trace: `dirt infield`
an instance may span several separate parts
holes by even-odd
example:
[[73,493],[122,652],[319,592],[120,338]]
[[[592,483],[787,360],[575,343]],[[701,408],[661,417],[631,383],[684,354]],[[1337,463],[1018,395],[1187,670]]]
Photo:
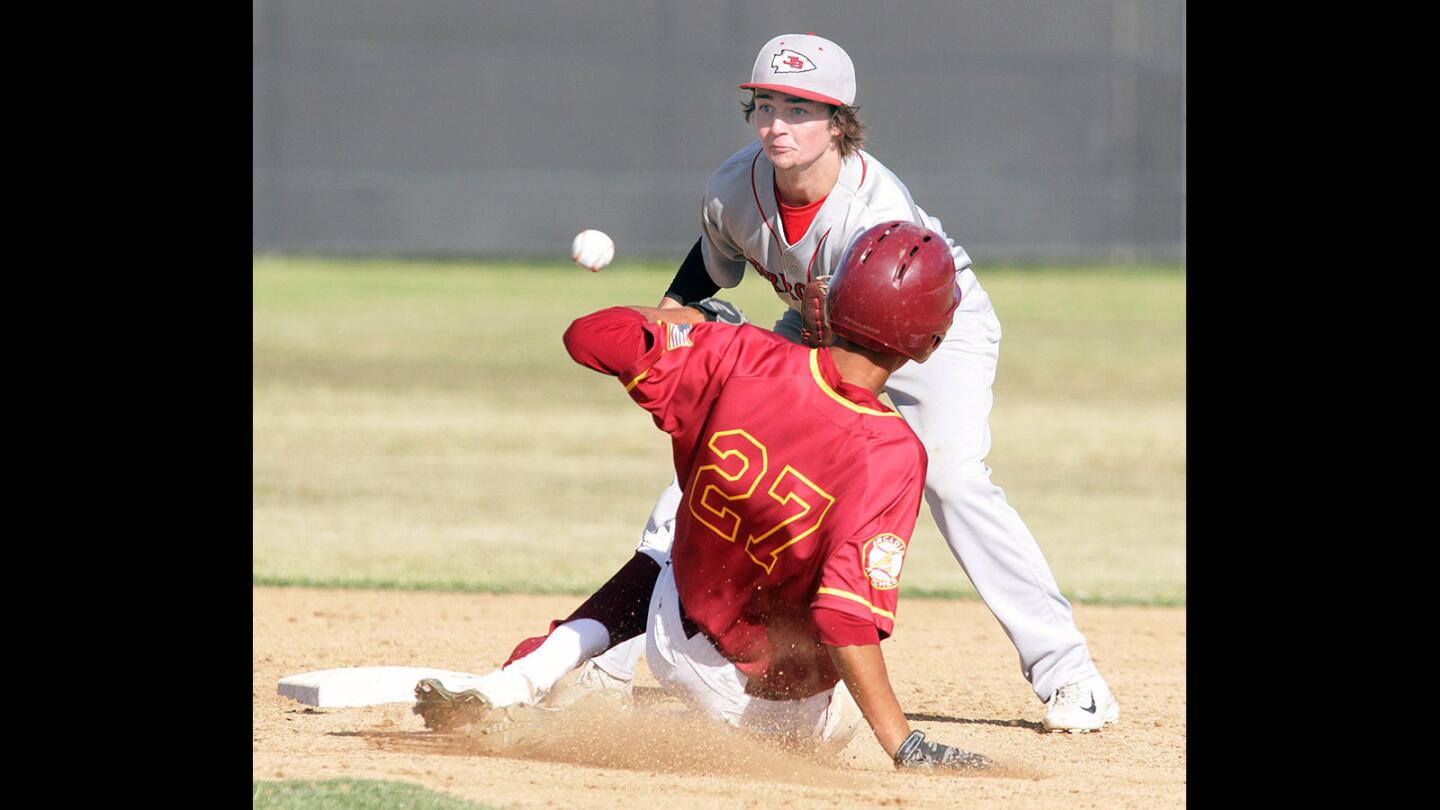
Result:
[[517,640],[543,631],[550,618],[563,616],[579,601],[574,597],[253,588],[253,778],[260,779],[372,778],[408,781],[474,801],[508,807],[726,808],[764,805],[801,808],[846,806],[965,807],[1174,807],[1186,804],[1186,609],[1076,606],[1076,618],[1122,706],[1121,723],[1095,735],[1045,734],[1038,724],[1043,709],[1019,674],[1015,651],[981,602],[902,599],[896,636],[883,644],[893,683],[912,725],[941,741],[986,753],[1003,766],[996,774],[965,776],[895,773],[869,731],[864,729],[835,761],[818,761],[685,716],[644,670],[637,682],[643,710],[632,715],[579,712],[548,729],[542,742],[507,746],[426,731],[407,703],[355,709],[313,709],[276,694],[276,682],[285,675],[344,666],[406,665],[483,672],[502,661]]

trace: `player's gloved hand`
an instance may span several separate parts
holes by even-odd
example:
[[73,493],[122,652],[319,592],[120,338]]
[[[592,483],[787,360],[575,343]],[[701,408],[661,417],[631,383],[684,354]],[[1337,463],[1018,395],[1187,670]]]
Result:
[[699,310],[707,322],[720,322],[732,325],[739,325],[748,324],[749,320],[737,306],[721,299],[710,297],[687,305],[693,308]]
[[920,769],[978,770],[993,767],[995,763],[984,755],[932,742],[926,742],[924,731],[914,730],[896,750],[894,762],[897,769],[915,768]]

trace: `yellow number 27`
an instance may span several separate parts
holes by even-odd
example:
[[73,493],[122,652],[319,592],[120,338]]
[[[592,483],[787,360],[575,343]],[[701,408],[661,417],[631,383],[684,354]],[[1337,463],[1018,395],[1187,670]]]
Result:
[[[765,492],[778,506],[768,509],[762,504],[748,510],[751,526],[733,506],[752,498],[769,471],[769,453],[764,445],[743,429],[717,431],[706,444],[716,461],[698,468],[690,488],[689,509],[697,521],[728,542],[735,542],[743,530],[747,537],[745,546],[748,557],[771,574],[781,552],[810,535],[822,524],[836,499],[787,463]],[[779,520],[763,532],[758,529]]]

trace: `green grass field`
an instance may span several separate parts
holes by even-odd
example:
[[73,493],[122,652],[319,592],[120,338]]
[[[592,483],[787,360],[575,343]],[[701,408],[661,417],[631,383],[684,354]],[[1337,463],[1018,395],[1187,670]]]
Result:
[[[254,582],[587,593],[628,559],[655,498],[671,477],[668,441],[613,380],[572,364],[559,338],[571,319],[608,305],[656,303],[675,264],[621,264],[594,275],[568,265],[256,257],[253,262],[253,351],[252,570]],[[1185,599],[1186,368],[1185,273],[1174,267],[981,268],[980,281],[990,292],[1004,331],[992,422],[992,475],[1037,536],[1066,595],[1079,601],[1182,604]],[[975,593],[925,510],[914,538],[902,588],[906,595],[966,596]],[[765,327],[782,309],[768,285],[749,277],[727,296]]]
[[390,781],[355,779],[335,779],[322,781],[285,780],[252,780],[252,809],[258,810],[493,810],[489,807],[462,800],[408,783]]

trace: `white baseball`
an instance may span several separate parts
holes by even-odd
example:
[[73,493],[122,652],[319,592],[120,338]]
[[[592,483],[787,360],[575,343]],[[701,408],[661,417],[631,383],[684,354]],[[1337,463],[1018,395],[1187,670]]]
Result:
[[598,230],[588,229],[577,234],[572,242],[571,258],[580,266],[593,272],[597,272],[609,264],[614,257],[615,247],[613,240],[606,234]]

